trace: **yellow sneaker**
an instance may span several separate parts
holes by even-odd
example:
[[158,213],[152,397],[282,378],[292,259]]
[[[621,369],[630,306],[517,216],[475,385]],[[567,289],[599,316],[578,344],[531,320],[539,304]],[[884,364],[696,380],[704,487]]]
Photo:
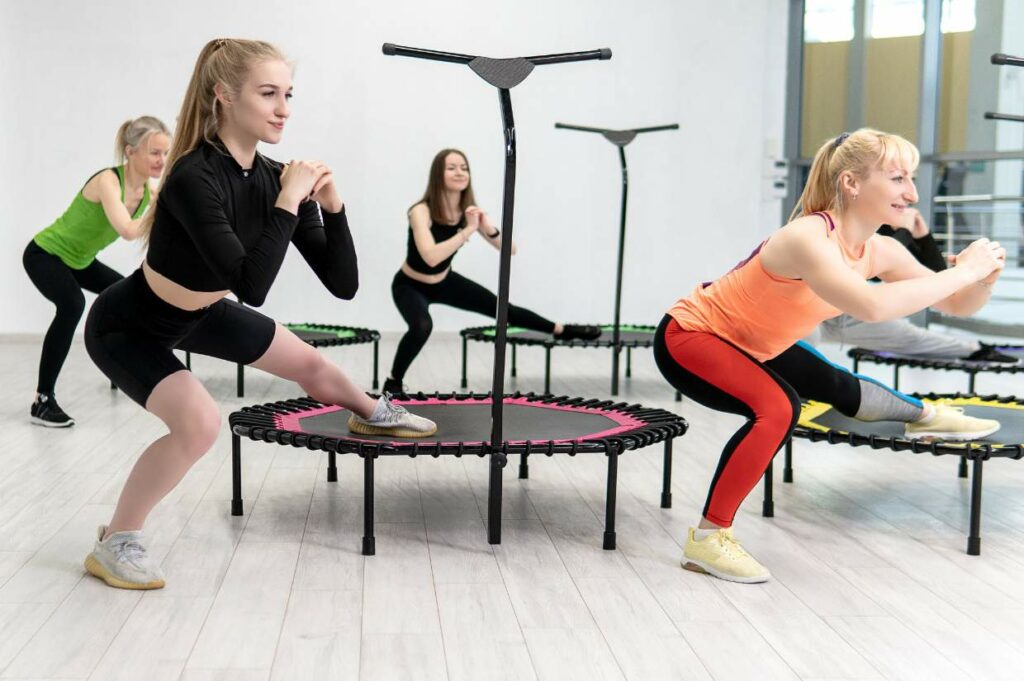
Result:
[[688,570],[709,574],[724,580],[743,583],[757,583],[766,581],[771,578],[769,571],[746,552],[732,534],[732,528],[719,529],[701,540],[695,540],[695,529],[690,527],[681,563],[682,567]]
[[907,437],[916,439],[927,438],[949,441],[970,441],[982,439],[994,433],[1000,429],[1001,425],[998,421],[973,417],[965,415],[963,408],[937,403],[931,403],[935,410],[931,419],[906,424],[905,431]]

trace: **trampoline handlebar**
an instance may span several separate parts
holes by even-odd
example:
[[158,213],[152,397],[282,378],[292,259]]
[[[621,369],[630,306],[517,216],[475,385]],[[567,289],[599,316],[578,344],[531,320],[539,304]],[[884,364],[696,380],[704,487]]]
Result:
[[[383,54],[389,56],[401,56],[447,62],[467,64],[477,58],[477,56],[396,45],[392,43],[383,43],[382,48]],[[611,58],[612,52],[608,47],[594,50],[527,57],[523,59],[537,65],[590,60],[606,60]]]
[[474,56],[447,52],[402,46],[396,45],[392,43],[384,43],[382,47],[383,54],[387,56],[402,56],[432,60],[467,64],[475,58]]
[[640,133],[679,129],[679,124],[674,123],[672,124],[640,128],[634,129],[633,132]]
[[605,129],[592,127],[561,123],[557,122],[553,125],[557,129],[564,129],[591,132],[602,134],[610,131]]
[[592,50],[576,52],[532,56],[523,58],[535,65],[540,65],[591,60],[609,60],[612,56],[612,52],[610,48],[601,48]]
[[991,63],[997,65],[1024,66],[1024,57],[1013,56],[1002,53],[996,53],[991,56]]
[[627,133],[625,132],[639,133],[654,132],[658,131],[679,129],[679,124],[675,123],[666,125],[654,126],[640,128],[621,130],[617,130],[600,128],[555,122],[555,129],[564,129],[591,132],[602,134],[607,133]]
[[1024,122],[1024,115],[1005,114],[993,112],[985,112],[984,117],[987,120],[998,120],[1007,121]]

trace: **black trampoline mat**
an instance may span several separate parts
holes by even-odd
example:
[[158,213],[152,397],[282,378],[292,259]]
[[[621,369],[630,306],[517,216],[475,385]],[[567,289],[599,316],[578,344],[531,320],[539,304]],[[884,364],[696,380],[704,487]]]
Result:
[[[865,351],[867,355],[886,359],[905,360],[913,362],[930,361],[961,365],[966,368],[988,368],[1003,367],[1010,368],[1017,365],[1007,362],[985,361],[978,361],[954,358],[946,358],[923,355],[917,355],[884,351]],[[994,348],[1004,354],[1017,358],[1019,364],[1024,358],[1024,346],[1015,345],[1007,346],[998,346]]]
[[352,337],[355,335],[351,333],[346,335],[342,335],[332,332],[301,330],[293,330],[293,333],[300,339],[305,342],[328,341],[333,341],[339,338],[345,338]]
[[[589,340],[577,339],[570,341],[562,341],[553,335],[531,330],[523,330],[509,331],[508,339],[524,339],[542,341],[553,341],[557,343],[598,344],[611,344],[613,340],[613,332],[605,329],[598,338]],[[649,343],[653,341],[654,331],[620,330],[620,342],[631,343]]]
[[[572,440],[591,437],[624,427],[606,415],[581,410],[505,403],[503,414],[503,439],[514,442],[525,441]],[[434,421],[438,426],[437,432],[423,441],[436,442],[484,442],[490,440],[491,403],[459,404],[412,404],[408,405],[411,412]],[[392,442],[397,440],[392,436],[376,436],[350,433],[347,424],[350,414],[348,410],[341,410],[298,418],[303,433],[376,442]]]
[[[953,404],[964,409],[965,414],[979,418],[993,419],[1002,423],[1000,430],[979,442],[1016,446],[1024,442],[1024,411],[1019,408],[965,404]],[[829,429],[849,433],[855,433],[866,437],[873,435],[886,438],[895,437],[906,439],[904,423],[891,421],[864,422],[843,415],[835,409],[831,408],[823,414],[814,418],[810,422]]]

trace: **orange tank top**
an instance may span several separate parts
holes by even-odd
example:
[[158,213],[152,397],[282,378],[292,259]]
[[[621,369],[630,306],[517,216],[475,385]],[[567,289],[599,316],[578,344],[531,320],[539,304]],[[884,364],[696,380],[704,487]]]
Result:
[[[807,335],[824,320],[838,316],[842,312],[820,298],[805,281],[776,276],[765,269],[760,254],[766,240],[747,258],[718,280],[699,285],[690,296],[680,299],[668,312],[684,330],[711,333],[735,345],[761,362],[775,357]],[[859,257],[850,252],[840,237],[830,216],[826,212],[813,213],[825,219],[828,238],[836,237],[847,265],[866,279],[874,277],[873,244],[870,239]]]

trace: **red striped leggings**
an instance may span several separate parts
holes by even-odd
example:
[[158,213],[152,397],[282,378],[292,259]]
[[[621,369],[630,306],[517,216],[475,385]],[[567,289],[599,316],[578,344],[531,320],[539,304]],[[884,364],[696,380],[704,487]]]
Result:
[[789,438],[801,412],[799,396],[832,404],[842,413],[852,416],[857,413],[860,402],[860,386],[857,377],[805,347],[796,345],[777,357],[763,363],[714,334],[684,330],[667,314],[655,335],[654,355],[659,369],[672,386],[695,401],[712,409],[744,416],[748,419],[726,444],[712,481],[703,513],[705,518],[722,527],[730,527],[738,507],[760,479],[775,454]]

